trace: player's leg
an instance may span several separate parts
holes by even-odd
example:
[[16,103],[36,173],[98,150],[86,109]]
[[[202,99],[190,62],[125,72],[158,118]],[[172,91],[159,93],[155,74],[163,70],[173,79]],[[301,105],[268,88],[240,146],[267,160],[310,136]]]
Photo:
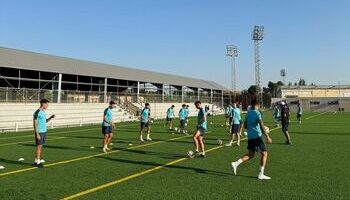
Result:
[[[238,166],[244,162],[245,162],[251,159],[255,156],[255,150],[248,149],[248,152],[247,154],[246,154],[236,161],[231,163],[232,170],[236,176]],[[249,149],[249,140],[248,142],[248,147]]]
[[201,155],[203,158],[205,155],[205,147],[203,139],[203,136],[199,136],[198,138],[199,140],[201,151],[202,152]]
[[44,145],[40,144],[37,144],[36,149],[35,160],[34,165],[39,165],[41,160],[42,146]]
[[198,138],[200,135],[200,133],[198,129],[195,134],[194,132],[193,139],[193,140],[195,148],[196,154],[199,154],[199,143]]
[[151,128],[150,123],[147,123],[147,135],[146,139],[149,141],[153,141],[152,140],[150,137]]
[[239,131],[239,127],[238,130],[236,134],[237,136],[237,146],[240,146],[241,137]]
[[268,155],[267,151],[263,151],[262,150],[261,155],[260,165],[258,178],[261,179],[271,179],[271,177],[269,177],[265,175],[264,176],[264,171],[266,164],[268,156]]
[[109,150],[110,150],[109,147],[108,147],[111,142],[111,141],[113,137],[113,133],[112,132],[109,134],[108,135],[106,146],[106,149]]
[[145,123],[141,122],[140,133],[140,141],[143,142],[144,142],[143,135],[143,130],[145,127]]

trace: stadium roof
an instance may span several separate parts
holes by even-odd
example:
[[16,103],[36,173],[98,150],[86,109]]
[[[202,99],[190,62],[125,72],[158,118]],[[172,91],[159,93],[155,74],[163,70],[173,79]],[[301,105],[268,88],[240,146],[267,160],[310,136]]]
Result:
[[63,57],[15,49],[0,47],[0,66],[5,67],[50,72],[68,74],[80,75],[118,79],[162,84],[166,84],[199,88],[219,90],[228,90],[227,88],[215,82],[174,75],[131,68],[82,60]]
[[315,85],[311,85],[309,86],[282,86],[281,89],[290,89],[294,90],[307,89],[350,89],[350,85],[318,85],[320,86]]

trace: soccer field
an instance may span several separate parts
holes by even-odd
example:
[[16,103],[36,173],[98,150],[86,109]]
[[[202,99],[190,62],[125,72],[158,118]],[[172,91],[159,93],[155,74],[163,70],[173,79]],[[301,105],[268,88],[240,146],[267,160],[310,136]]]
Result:
[[[290,128],[293,145],[284,145],[285,139],[280,129],[273,129],[272,113],[264,112],[263,116],[266,125],[270,126],[273,144],[268,144],[269,158],[267,165],[266,174],[272,177],[272,180],[261,181],[257,179],[259,156],[239,167],[237,177],[232,174],[230,163],[246,152],[246,141],[242,142],[241,147],[228,147],[217,145],[217,139],[221,139],[226,143],[229,137],[226,127],[221,126],[224,122],[224,116],[208,116],[209,131],[205,137],[207,152],[207,157],[190,159],[186,158],[186,152],[193,149],[191,136],[185,136],[166,129],[163,125],[164,121],[155,121],[152,125],[152,137],[154,141],[141,144],[138,140],[139,123],[119,123],[114,135],[112,152],[106,153],[101,152],[102,133],[99,126],[57,129],[49,129],[47,143],[44,147],[43,157],[46,161],[44,168],[36,168],[31,166],[34,159],[34,137],[32,132],[10,133],[4,133],[0,135],[0,165],[7,167],[0,171],[0,199],[61,199],[65,198],[94,199],[220,199],[350,199],[350,147],[350,113],[305,113],[302,125],[292,121]],[[195,119],[191,118],[188,126],[193,132],[195,125]],[[16,161],[20,158],[25,158],[23,162]]]

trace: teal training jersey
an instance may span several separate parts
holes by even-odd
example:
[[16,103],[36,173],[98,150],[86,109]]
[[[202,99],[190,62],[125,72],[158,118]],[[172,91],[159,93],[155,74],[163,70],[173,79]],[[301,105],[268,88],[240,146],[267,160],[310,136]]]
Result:
[[[203,109],[205,108],[200,108],[197,116],[197,126],[206,130],[207,130],[206,114],[205,110]],[[204,118],[204,121],[201,123],[202,118]]]
[[167,113],[167,117],[170,118],[174,118],[174,109],[172,108],[168,108]]
[[233,123],[236,124],[240,124],[241,122],[241,110],[238,108],[234,108],[233,111],[233,118],[234,116]]
[[179,114],[180,120],[185,120],[187,116],[186,111],[186,109],[182,108],[181,110],[180,108]]
[[280,111],[278,107],[276,106],[274,109],[274,116],[275,118],[279,118],[280,116]]
[[298,106],[298,109],[297,114],[300,114],[301,116],[302,112],[302,107],[300,106]]
[[187,108],[185,109],[186,115],[187,118],[189,115],[189,109]]
[[111,126],[111,124],[109,124],[112,120],[112,115],[113,111],[112,109],[108,107],[108,108],[105,109],[103,115],[105,118],[106,119],[102,122],[102,126]]
[[141,113],[141,120],[142,122],[147,123],[149,121],[150,113],[150,109],[146,108],[144,108]]
[[258,138],[262,136],[261,128],[259,123],[262,119],[261,114],[260,112],[254,109],[250,109],[247,114],[246,119],[248,134],[248,139],[253,139]]
[[37,128],[39,133],[45,133],[47,132],[46,121],[47,120],[46,116],[46,112],[44,110],[40,109],[39,109],[35,111],[33,115],[33,119],[36,120],[37,120]]

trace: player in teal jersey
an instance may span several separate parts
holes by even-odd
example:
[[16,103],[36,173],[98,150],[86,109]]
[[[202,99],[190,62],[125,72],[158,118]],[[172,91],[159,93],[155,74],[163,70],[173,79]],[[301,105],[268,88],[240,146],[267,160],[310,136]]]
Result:
[[232,169],[236,176],[237,171],[237,167],[242,163],[247,161],[251,159],[255,156],[255,152],[258,151],[261,153],[260,169],[259,170],[258,179],[262,180],[263,179],[272,179],[265,175],[264,172],[268,156],[267,149],[265,144],[262,138],[263,133],[266,137],[268,143],[273,143],[266,128],[263,122],[261,114],[259,111],[260,105],[256,100],[253,100],[251,104],[251,108],[248,112],[246,116],[245,122],[245,127],[248,132],[248,153],[236,161],[231,163]]
[[103,136],[104,134],[103,145],[103,149],[102,147],[103,152],[106,152],[110,150],[108,146],[110,143],[113,136],[113,129],[115,129],[115,125],[113,119],[113,110],[116,106],[115,107],[116,103],[114,101],[110,101],[109,104],[109,106],[104,110],[103,114],[102,131]]
[[186,120],[187,116],[186,105],[184,104],[183,103],[182,107],[179,112],[180,126],[179,132],[182,133],[186,133],[185,129],[186,125]]
[[174,111],[174,107],[176,106],[172,105],[171,107],[167,109],[166,116],[166,122],[165,126],[169,126],[169,130],[173,129],[172,128],[173,122],[173,120],[175,116]]
[[[200,111],[198,111],[197,120],[197,129],[193,136],[193,139],[196,150],[196,155],[201,157],[205,157],[205,146],[203,141],[203,137],[205,134],[207,130],[206,112],[205,111],[203,107],[202,109],[201,103],[200,101],[196,101],[195,104],[196,108]],[[199,145],[201,149],[201,152],[199,152]]]
[[280,110],[277,103],[276,103],[274,107],[274,111],[273,115],[274,117],[275,127],[279,127],[280,115]]
[[150,123],[151,119],[150,114],[150,105],[149,103],[145,103],[145,106],[141,112],[140,121],[141,121],[140,128],[140,141],[143,142],[144,142],[143,136],[143,132],[146,127],[147,129],[147,135],[146,140],[151,141],[153,140],[150,137],[150,129],[151,131]]
[[36,153],[35,157],[34,166],[40,167],[44,167],[42,165],[45,161],[41,159],[42,149],[43,145],[46,143],[46,139],[47,129],[46,125],[49,121],[55,117],[55,115],[52,115],[48,118],[46,118],[46,113],[45,111],[47,110],[49,101],[46,99],[42,99],[40,102],[40,107],[34,112],[33,117],[33,124],[35,137],[36,149]]

